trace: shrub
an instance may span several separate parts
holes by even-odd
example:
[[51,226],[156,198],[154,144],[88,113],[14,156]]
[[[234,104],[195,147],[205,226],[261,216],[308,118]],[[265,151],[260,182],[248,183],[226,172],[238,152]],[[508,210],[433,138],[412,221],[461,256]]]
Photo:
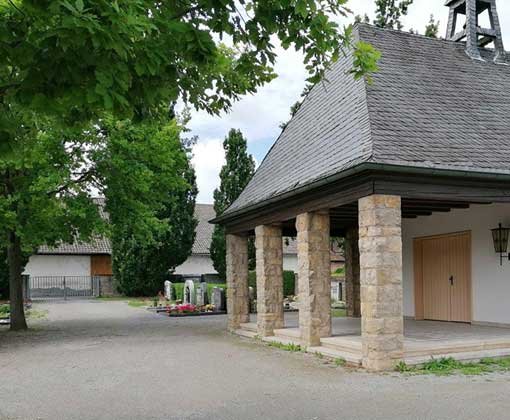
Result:
[[[295,296],[295,273],[292,271],[283,271],[283,287],[284,297],[291,296]],[[256,284],[256,271],[250,271],[248,277],[248,282],[250,287],[253,287],[256,296],[257,285]]]

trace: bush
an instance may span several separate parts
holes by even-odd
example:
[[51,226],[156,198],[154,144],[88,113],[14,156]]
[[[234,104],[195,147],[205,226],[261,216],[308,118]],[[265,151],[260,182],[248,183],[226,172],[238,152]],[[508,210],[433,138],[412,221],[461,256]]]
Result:
[[[283,287],[284,297],[291,296],[295,295],[295,273],[292,271],[283,271]],[[250,271],[249,273],[248,280],[249,286],[254,288],[255,294],[256,295],[257,286],[256,285],[256,271]]]

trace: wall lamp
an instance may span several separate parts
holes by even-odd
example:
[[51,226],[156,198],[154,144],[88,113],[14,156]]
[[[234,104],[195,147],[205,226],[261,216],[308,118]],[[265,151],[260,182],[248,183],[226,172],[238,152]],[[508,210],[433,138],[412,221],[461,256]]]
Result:
[[510,259],[510,254],[507,253],[510,228],[504,228],[500,222],[499,227],[491,230],[494,244],[495,252],[500,254],[500,264],[503,265],[503,259],[505,255]]

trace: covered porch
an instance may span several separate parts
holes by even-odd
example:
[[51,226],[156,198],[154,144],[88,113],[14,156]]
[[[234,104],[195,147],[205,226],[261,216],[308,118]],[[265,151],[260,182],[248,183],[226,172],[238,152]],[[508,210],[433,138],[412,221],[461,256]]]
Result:
[[[462,295],[462,304],[452,310],[446,310],[424,291],[423,279],[407,289],[404,305],[404,270],[408,281],[421,276],[418,259],[413,263],[413,238],[402,236],[403,221],[415,221],[419,227],[428,216],[448,214],[475,206],[482,208],[495,202],[506,203],[509,197],[498,188],[459,187],[454,193],[450,185],[413,183],[408,180],[398,186],[405,194],[395,195],[397,184],[387,182],[374,183],[357,176],[358,187],[345,189],[337,182],[334,193],[298,203],[261,210],[240,224],[227,225],[227,297],[230,331],[245,336],[256,336],[267,341],[293,342],[312,352],[318,352],[330,357],[345,359],[348,363],[376,371],[391,370],[402,361],[408,364],[420,364],[434,357],[453,357],[460,360],[469,360],[510,355],[510,329],[471,325],[472,321],[484,320],[473,318],[470,252],[470,235],[465,235],[451,247],[457,252],[461,248],[467,261],[452,266],[452,273],[432,272],[438,282],[437,295],[444,301],[444,293]],[[346,294],[348,319],[332,319],[330,293],[330,245],[332,237],[343,237],[346,261]],[[282,240],[284,236],[296,237],[298,252],[298,285],[299,317],[283,317]],[[257,316],[254,320],[249,314],[248,265],[248,238],[255,235],[257,287]],[[471,229],[456,229],[456,225],[446,220],[441,226],[431,223],[438,232],[458,232]],[[427,304],[446,314],[444,319],[429,316]],[[465,324],[423,321],[423,319],[441,319],[447,321],[463,321]],[[427,264],[431,267],[443,264],[433,258]],[[483,233],[490,239],[490,230],[484,228]],[[510,208],[500,208],[504,217]],[[455,286],[450,279],[455,275]]]
[[[473,325],[462,323],[431,321],[419,321],[405,318],[404,323],[403,356],[401,360],[410,366],[421,364],[435,358],[451,357],[463,361],[475,361],[485,358],[510,356],[510,329],[497,327]],[[355,366],[362,366],[363,355],[362,351],[361,318],[332,318],[332,332],[331,337],[322,338],[319,345],[305,348],[308,352],[321,354],[326,357],[345,360],[348,365]],[[262,338],[264,341],[288,344],[302,345],[300,337],[298,314],[294,313],[285,313],[285,328],[274,330],[274,336]],[[250,322],[241,324],[236,333],[244,337],[255,338],[257,334],[257,316],[252,314],[250,318]]]

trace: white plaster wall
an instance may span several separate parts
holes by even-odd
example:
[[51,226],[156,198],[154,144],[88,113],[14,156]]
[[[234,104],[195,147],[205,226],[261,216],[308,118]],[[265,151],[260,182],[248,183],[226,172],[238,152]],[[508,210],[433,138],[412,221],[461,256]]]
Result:
[[34,255],[30,257],[25,269],[24,274],[28,274],[33,277],[38,276],[90,276],[91,271],[91,260],[90,256],[78,255]]
[[187,275],[194,274],[216,274],[217,272],[214,268],[213,263],[209,255],[192,255],[181,265],[175,268],[175,274]]
[[467,209],[457,209],[447,213],[435,213],[431,216],[419,217],[415,219],[403,219],[402,225],[403,245],[403,276],[404,298],[404,315],[409,316],[414,316],[413,238],[464,231],[471,231],[472,239],[472,297],[473,321],[510,324],[510,262],[506,259],[501,267],[499,263],[499,255],[495,253],[490,229],[497,227],[499,222],[506,226],[510,226],[510,204],[496,204],[492,205],[474,205]]
[[283,258],[283,268],[285,271],[289,271],[298,272],[297,255],[284,255]]

